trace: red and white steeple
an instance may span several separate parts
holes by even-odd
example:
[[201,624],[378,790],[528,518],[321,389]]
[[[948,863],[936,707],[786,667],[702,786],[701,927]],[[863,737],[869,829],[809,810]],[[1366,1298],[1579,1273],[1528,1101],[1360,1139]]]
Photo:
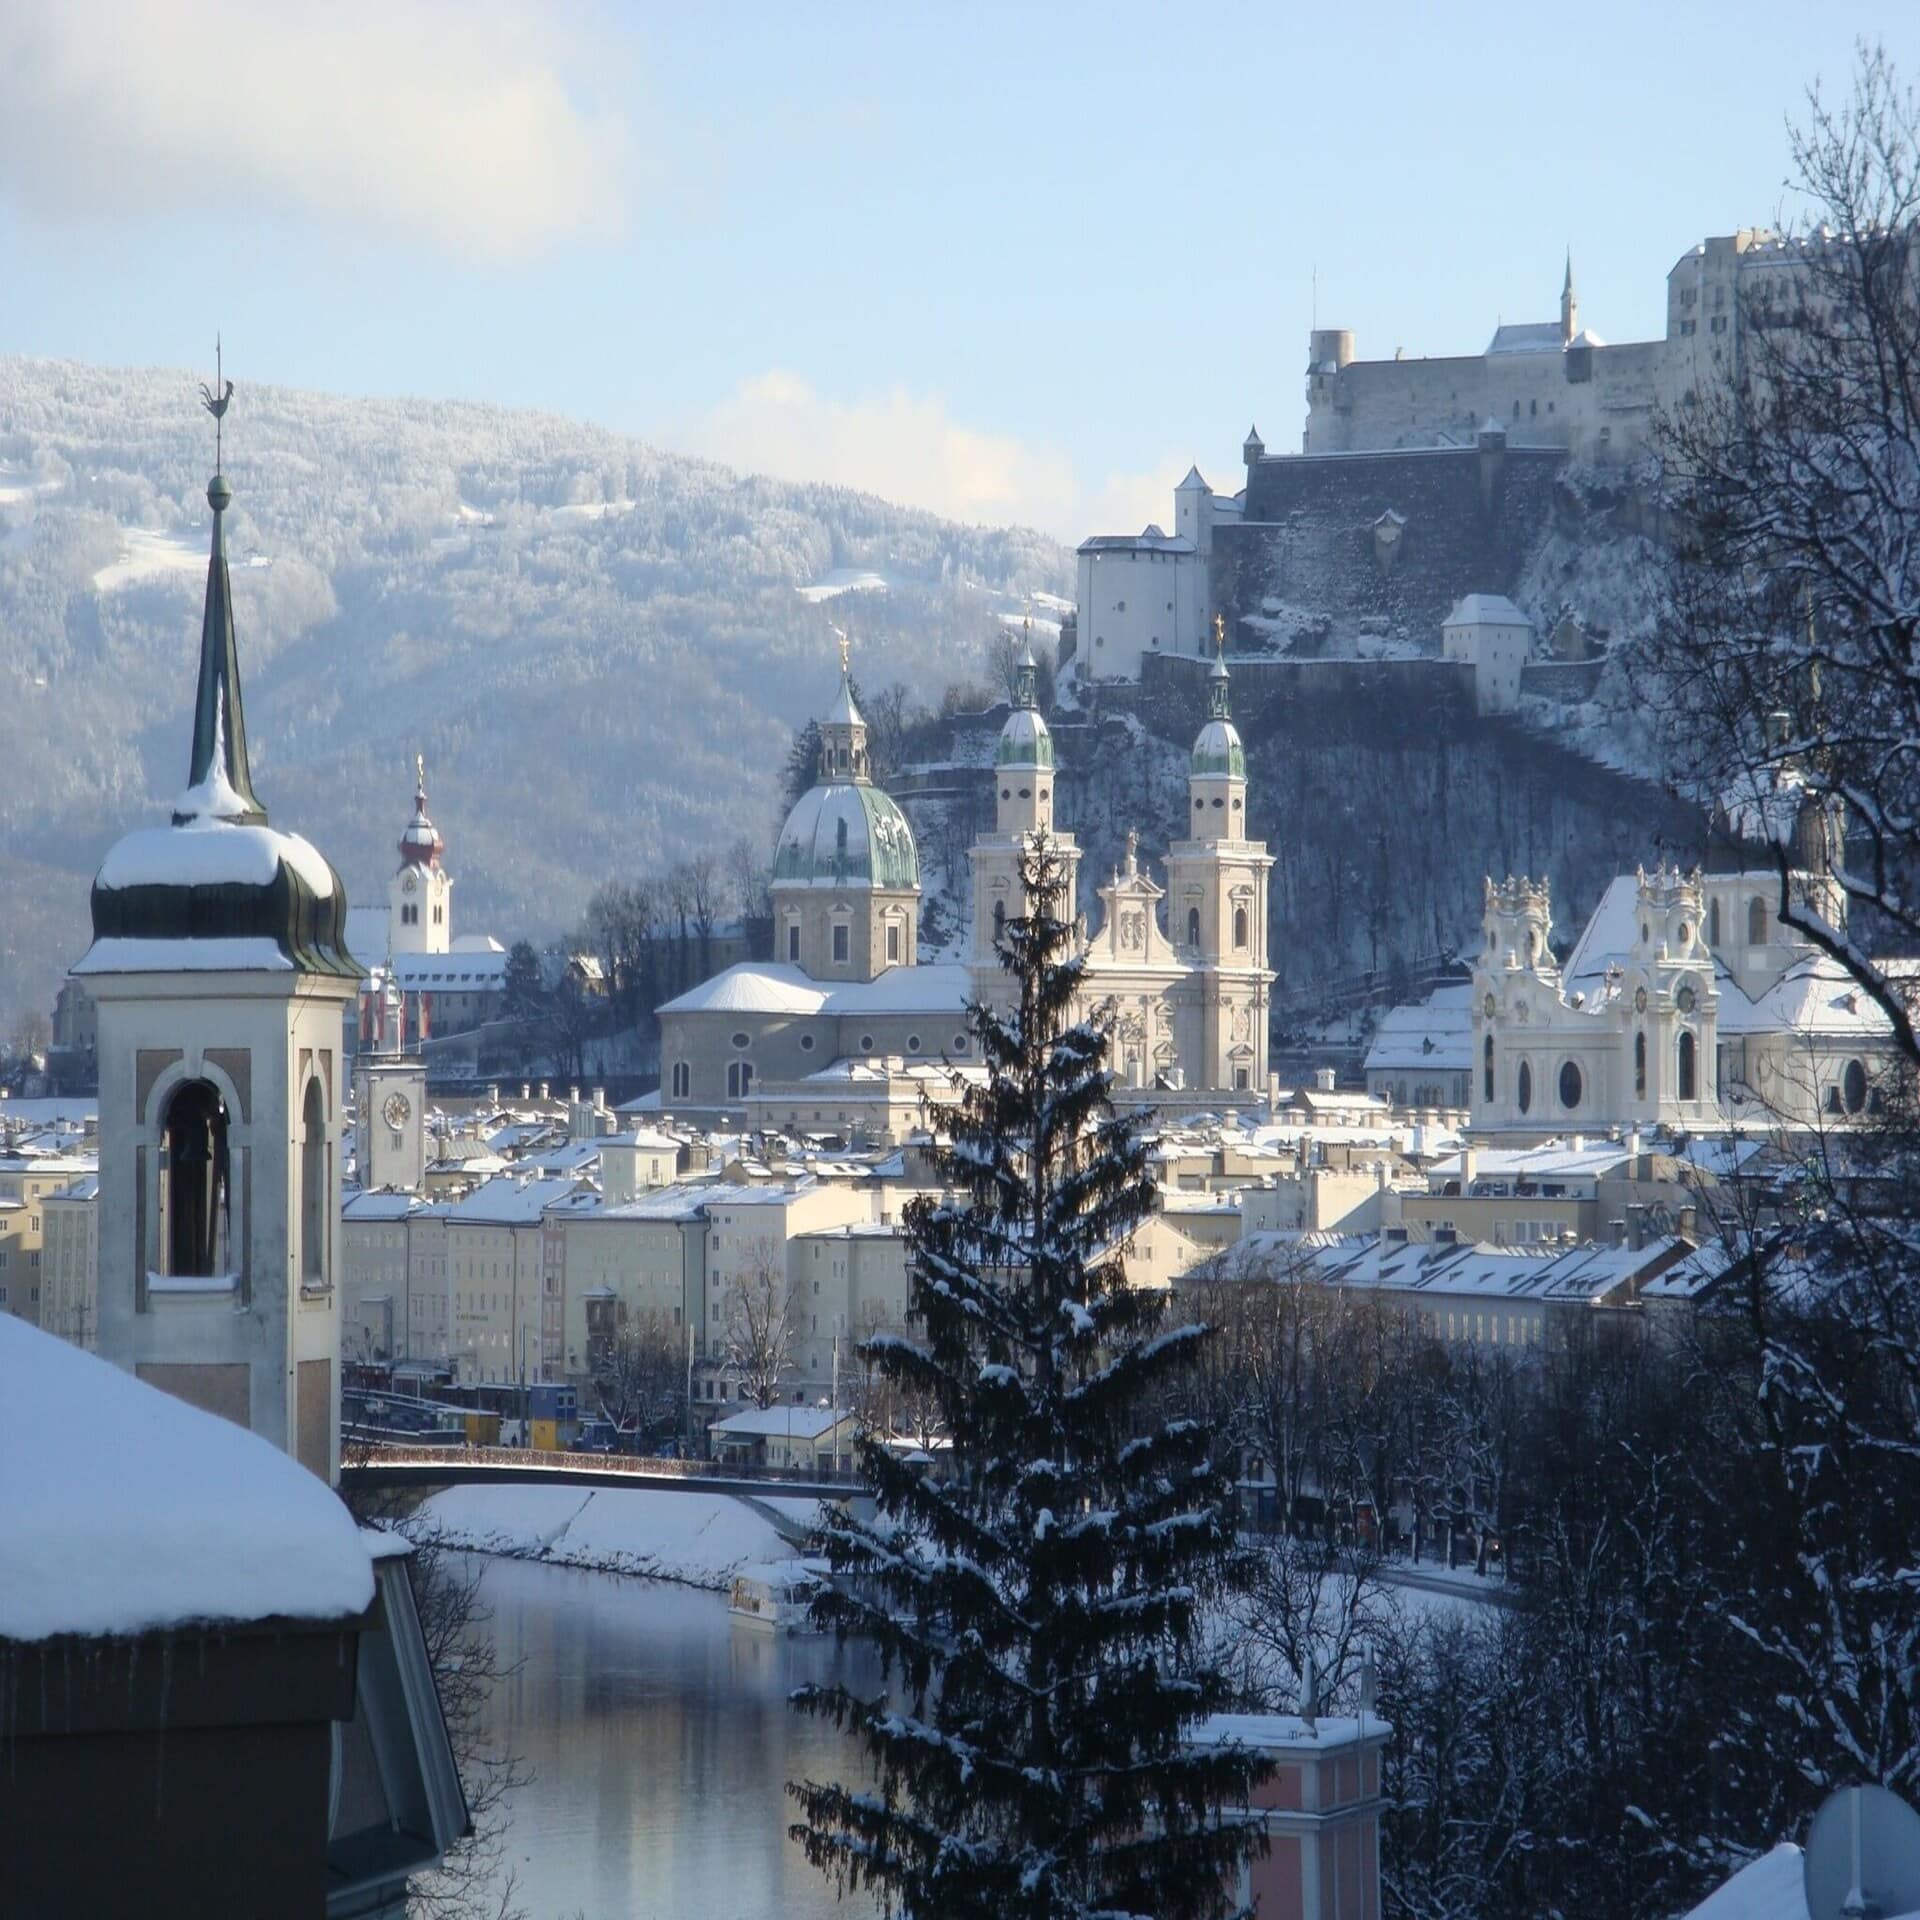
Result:
[[451,878],[442,865],[444,840],[428,815],[423,756],[416,756],[416,784],[414,809],[399,842],[399,864],[390,882],[390,949],[394,953],[447,953],[451,943]]

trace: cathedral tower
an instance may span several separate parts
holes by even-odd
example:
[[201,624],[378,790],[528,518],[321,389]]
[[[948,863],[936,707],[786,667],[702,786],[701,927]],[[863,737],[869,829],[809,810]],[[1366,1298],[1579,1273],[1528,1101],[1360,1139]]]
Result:
[[[273,830],[251,786],[222,520],[232,492],[218,471],[207,488],[213,523],[187,788],[174,804],[170,825],[134,831],[112,847],[92,886],[93,944],[75,968],[99,1006],[99,1354],[155,1385],[250,1428],[331,1481],[338,1473],[340,1312],[338,1299],[343,1016],[362,973],[345,948],[346,897],[338,873],[305,839]],[[231,388],[210,406],[224,414]]]
[[998,988],[1001,976],[995,945],[1005,921],[1025,914],[1027,903],[1020,878],[1021,855],[1033,834],[1048,834],[1066,865],[1066,895],[1058,911],[1069,923],[1077,917],[1078,846],[1071,835],[1056,831],[1054,823],[1055,751],[1049,727],[1036,702],[1037,667],[1028,637],[1017,671],[1013,703],[995,749],[995,830],[977,836],[969,854],[973,878],[973,925],[969,959],[980,994]]
[[1268,1057],[1268,999],[1272,974],[1267,965],[1267,890],[1271,861],[1264,844],[1247,839],[1246,805],[1247,785],[1244,746],[1231,718],[1230,677],[1223,658],[1224,622],[1215,618],[1216,657],[1208,678],[1208,715],[1190,754],[1188,838],[1174,843],[1167,853],[1169,936],[1195,973],[1193,1025],[1180,1049],[1190,1085],[1254,1092],[1264,1088]]
[[423,756],[417,756],[414,811],[399,843],[400,863],[390,881],[389,944],[393,953],[441,954],[451,950],[451,878],[442,865],[444,841],[428,815]]
[[362,1189],[424,1190],[426,1077],[424,1062],[406,1043],[406,998],[389,965],[381,991],[382,1013],[378,1046],[361,1049],[355,1060],[356,1169]]

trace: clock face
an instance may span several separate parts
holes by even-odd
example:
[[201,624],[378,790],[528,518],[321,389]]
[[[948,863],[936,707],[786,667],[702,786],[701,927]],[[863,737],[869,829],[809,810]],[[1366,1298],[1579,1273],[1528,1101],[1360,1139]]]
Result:
[[412,894],[416,889],[416,881],[414,876],[410,871],[404,878],[402,884],[403,893]]
[[1691,985],[1683,985],[1676,994],[1676,1002],[1681,1012],[1690,1013],[1695,1009],[1697,998],[1695,990]]
[[389,1128],[397,1133],[403,1129],[411,1111],[410,1104],[405,1095],[397,1091],[388,1096],[383,1106],[383,1116]]
[[1643,986],[1636,990],[1635,1001],[1636,1011],[1644,1013],[1648,1003],[1647,989]]
[[1490,990],[1484,997],[1483,1006],[1484,1014],[1487,1019],[1493,1019],[1497,1012],[1497,1001],[1495,996]]

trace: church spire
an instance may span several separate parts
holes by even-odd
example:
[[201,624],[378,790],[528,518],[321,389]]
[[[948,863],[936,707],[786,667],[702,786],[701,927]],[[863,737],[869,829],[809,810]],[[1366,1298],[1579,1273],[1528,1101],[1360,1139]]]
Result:
[[1031,643],[1031,620],[1028,616],[1022,623],[1023,642],[1021,656],[1015,666],[1013,707],[1022,710],[1037,710],[1037,665]]
[[840,680],[837,696],[819,725],[820,747],[819,780],[824,784],[848,783],[867,784],[870,780],[867,726],[854,698],[851,675],[849,636],[836,626],[830,629],[838,640]]
[[1571,264],[1571,250],[1569,245],[1566,256],[1566,262],[1561,301],[1561,321],[1563,344],[1570,344],[1578,332],[1578,304]]
[[1209,674],[1208,709],[1209,719],[1229,720],[1231,716],[1230,699],[1230,676],[1224,660],[1225,625],[1223,616],[1216,613],[1213,624],[1216,644],[1216,658]]
[[[194,710],[194,726],[188,788],[174,806],[174,824],[209,818],[240,824],[265,824],[267,812],[252,791],[233,621],[232,594],[222,520],[233,494],[219,468],[218,451],[215,472],[206,491],[214,515]],[[202,385],[203,404],[216,420],[217,437],[234,388],[216,374],[216,391]]]

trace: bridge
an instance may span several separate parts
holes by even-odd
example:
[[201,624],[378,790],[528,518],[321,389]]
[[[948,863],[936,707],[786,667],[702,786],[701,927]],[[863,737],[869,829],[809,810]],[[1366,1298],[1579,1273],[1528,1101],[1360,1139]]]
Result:
[[614,1455],[587,1455],[504,1447],[357,1445],[347,1435],[340,1475],[343,1488],[428,1490],[457,1485],[563,1485],[589,1489],[635,1488],[658,1491],[701,1492],[762,1501],[772,1497],[858,1502],[871,1498],[864,1483],[854,1478],[744,1468],[723,1463]]

